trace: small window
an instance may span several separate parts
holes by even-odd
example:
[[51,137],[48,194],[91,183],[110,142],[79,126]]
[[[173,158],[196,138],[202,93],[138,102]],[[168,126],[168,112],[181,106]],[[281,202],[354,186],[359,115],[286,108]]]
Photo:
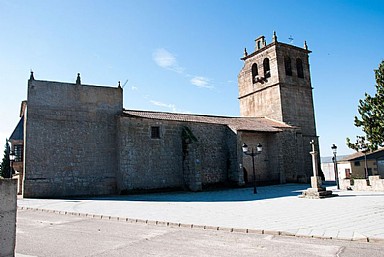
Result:
[[360,166],[360,161],[355,161],[354,164],[354,166]]
[[287,76],[292,76],[292,73],[291,58],[287,56],[284,59],[285,68],[285,72]]
[[23,160],[23,145],[16,145],[14,146],[15,162],[22,162]]
[[263,62],[264,73],[264,77],[267,78],[271,77],[270,70],[270,66],[269,59],[267,58],[265,58]]
[[350,169],[345,169],[345,175],[348,180],[351,176],[351,174]]
[[160,127],[158,126],[152,126],[151,129],[151,138],[154,139],[159,139],[160,137]]
[[252,79],[253,83],[254,83],[258,82],[256,81],[256,77],[258,74],[258,68],[256,63],[255,62],[252,66]]
[[300,78],[304,78],[303,66],[302,61],[299,57],[298,59],[297,57],[296,62],[297,76]]

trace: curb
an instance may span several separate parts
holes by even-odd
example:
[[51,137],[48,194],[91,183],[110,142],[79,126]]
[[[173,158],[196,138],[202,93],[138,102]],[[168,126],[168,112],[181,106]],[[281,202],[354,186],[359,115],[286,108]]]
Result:
[[223,227],[193,224],[179,223],[152,220],[136,219],[104,215],[73,212],[53,210],[37,208],[27,207],[22,207],[18,206],[17,209],[20,210],[25,210],[38,211],[63,215],[80,216],[78,217],[97,219],[116,221],[139,224],[165,227],[207,230],[220,231],[233,233],[254,234],[261,234],[277,236],[297,237],[302,238],[313,238],[318,239],[350,241],[359,242],[384,243],[384,238],[368,237],[361,235],[358,237],[347,238],[345,237],[303,234],[298,233],[299,231],[294,232],[274,230],[252,229]]

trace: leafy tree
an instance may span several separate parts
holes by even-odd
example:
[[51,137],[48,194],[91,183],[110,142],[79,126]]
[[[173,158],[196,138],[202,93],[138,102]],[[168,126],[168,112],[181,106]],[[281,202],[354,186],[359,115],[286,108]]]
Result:
[[[361,127],[366,136],[358,138],[363,138],[363,141],[367,141],[370,143],[365,143],[365,146],[370,150],[374,150],[381,146],[384,146],[384,79],[384,59],[379,66],[377,70],[374,70],[375,74],[376,84],[376,93],[373,97],[365,92],[365,99],[359,99],[358,113],[362,116],[359,118],[355,115],[354,123],[356,127]],[[358,142],[355,144],[351,143],[350,139],[347,137],[347,145],[351,148],[357,150]]]
[[375,150],[375,147],[371,145],[368,141],[367,143],[364,136],[358,136],[355,138],[357,138],[355,143],[352,143],[348,137],[347,140],[347,145],[348,147],[357,151],[367,152],[367,151],[371,150]]
[[2,163],[0,165],[0,176],[3,177],[9,177],[10,171],[10,167],[9,150],[10,152],[8,141],[7,139],[6,141],[4,153],[3,160],[2,158]]

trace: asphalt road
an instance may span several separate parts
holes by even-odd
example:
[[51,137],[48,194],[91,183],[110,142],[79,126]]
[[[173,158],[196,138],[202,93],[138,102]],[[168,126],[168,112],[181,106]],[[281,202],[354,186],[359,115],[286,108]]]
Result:
[[333,256],[368,256],[372,257],[383,256],[384,248],[383,243],[375,243],[357,242],[308,238],[288,237],[258,234],[252,234],[210,230],[206,230],[199,228],[176,228],[164,226],[132,223],[112,220],[106,220],[30,210],[19,210],[17,220],[16,257],[45,256],[148,256],[229,256],[233,257],[240,256],[293,256],[297,257],[320,256],[324,257]]

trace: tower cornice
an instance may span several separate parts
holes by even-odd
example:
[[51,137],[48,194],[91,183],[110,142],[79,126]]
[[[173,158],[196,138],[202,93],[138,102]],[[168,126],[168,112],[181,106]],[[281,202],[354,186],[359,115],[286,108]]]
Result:
[[286,47],[297,50],[302,51],[308,54],[313,52],[307,49],[284,43],[280,42],[271,42],[271,43],[262,48],[259,49],[250,54],[245,56],[241,58],[240,59],[244,61],[255,56],[260,53],[263,52],[268,49],[274,46],[281,46]]

